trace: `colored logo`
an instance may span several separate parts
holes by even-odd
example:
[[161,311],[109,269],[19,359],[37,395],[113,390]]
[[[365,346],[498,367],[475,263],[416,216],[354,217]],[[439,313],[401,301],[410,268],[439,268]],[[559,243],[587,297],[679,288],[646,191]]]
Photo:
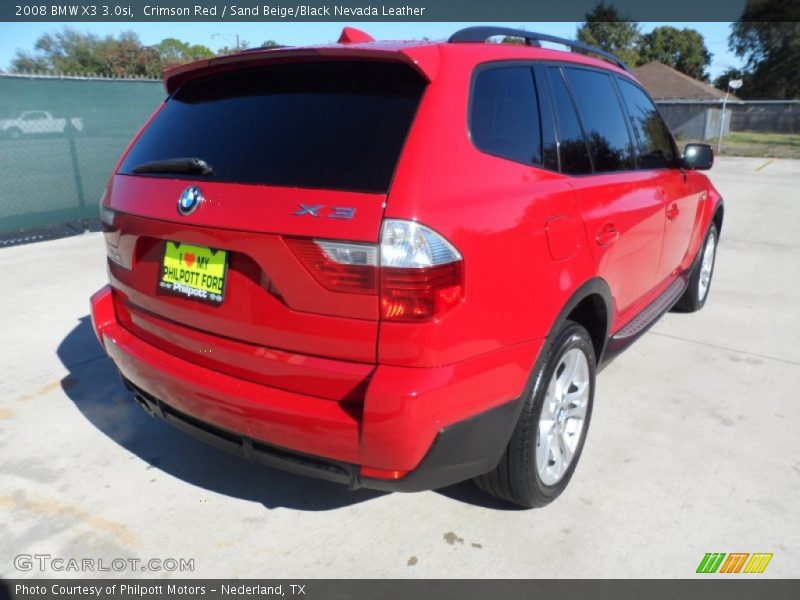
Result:
[[185,189],[179,198],[178,203],[178,212],[182,215],[186,216],[193,212],[204,200],[203,194],[199,188],[195,186],[190,186]]
[[759,574],[764,572],[773,556],[773,553],[706,553],[696,570],[697,573],[708,574],[720,573],[721,574],[736,574],[740,573],[751,574]]

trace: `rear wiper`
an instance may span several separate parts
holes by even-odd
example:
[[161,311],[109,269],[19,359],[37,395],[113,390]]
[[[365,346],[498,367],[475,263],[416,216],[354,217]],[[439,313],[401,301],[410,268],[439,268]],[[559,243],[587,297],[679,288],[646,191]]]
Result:
[[192,157],[182,157],[148,162],[138,165],[131,170],[134,174],[149,173],[196,173],[202,175],[214,175],[214,169],[206,162],[200,158]]

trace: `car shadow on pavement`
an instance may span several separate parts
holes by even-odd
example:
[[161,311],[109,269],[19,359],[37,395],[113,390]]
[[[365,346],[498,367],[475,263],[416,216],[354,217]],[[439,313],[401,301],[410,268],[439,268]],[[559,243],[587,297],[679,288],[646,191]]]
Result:
[[[332,510],[370,500],[386,494],[366,489],[350,491],[345,486],[292,474],[250,462],[199,441],[161,421],[146,414],[133,399],[132,393],[125,388],[116,369],[96,339],[89,315],[79,319],[79,324],[66,336],[57,349],[57,356],[70,373],[60,381],[62,389],[86,419],[100,431],[131,453],[147,463],[146,470],[156,469],[196,486],[229,496],[262,503],[267,509],[282,507],[308,511]],[[435,491],[454,500],[493,509],[514,510],[513,506],[485,495],[469,481]]]
[[514,512],[528,510],[524,508],[501,499],[493,497],[482,491],[474,484],[469,480],[443,488],[435,490],[435,492],[453,500],[479,507],[493,510]]

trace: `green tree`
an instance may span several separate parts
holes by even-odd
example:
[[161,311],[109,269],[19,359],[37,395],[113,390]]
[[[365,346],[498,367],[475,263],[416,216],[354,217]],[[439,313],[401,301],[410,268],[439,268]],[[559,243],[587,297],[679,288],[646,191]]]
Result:
[[626,20],[612,4],[607,5],[601,1],[593,10],[586,14],[586,22],[579,26],[576,33],[576,37],[578,41],[600,48],[615,55],[631,66],[639,64],[639,46],[641,35],[638,23]]
[[261,45],[262,48],[274,48],[282,46],[274,40],[269,39],[263,42]]
[[800,23],[796,21],[796,0],[749,0],[739,21],[733,24],[728,46],[745,61],[744,84],[738,95],[747,98],[800,99],[800,75],[797,70],[800,63]]
[[44,34],[35,42],[33,52],[18,51],[12,62],[12,72],[26,72],[63,73],[90,76],[112,75],[119,77],[160,77],[166,68],[193,61],[212,57],[216,54],[208,47],[197,44],[193,45],[174,38],[167,38],[152,47],[143,45],[137,34],[129,31],[113,36],[100,37],[94,34],[66,27],[59,31]]
[[13,71],[25,71],[29,70],[56,73],[72,73],[80,75],[91,75],[103,73],[104,64],[98,52],[103,41],[97,36],[89,33],[82,33],[74,29],[66,27],[62,30],[52,33],[46,33],[39,37],[35,43],[33,52],[27,52],[18,50],[11,66]]
[[175,38],[165,38],[153,47],[158,51],[162,65],[166,68],[186,63],[209,58],[214,57],[215,53],[209,48],[205,46],[197,44],[193,45]]
[[163,66],[156,48],[144,46],[135,32],[123,32],[117,37],[110,36],[101,41],[97,53],[103,65],[102,69],[98,74],[109,73],[117,77],[160,77],[163,71]]
[[639,49],[639,65],[656,60],[692,77],[704,81],[708,80],[706,69],[710,63],[712,57],[705,45],[704,37],[697,31],[689,28],[679,29],[669,26],[661,26],[642,36]]
[[36,56],[30,53],[18,50],[15,57],[12,61],[11,66],[11,72],[28,72],[45,73],[51,71],[51,65],[45,57],[41,56]]
[[63,30],[42,35],[35,43],[33,52],[18,51],[12,62],[12,71],[36,71],[50,73],[63,73],[90,76],[112,75],[117,76],[159,76],[162,69],[158,53],[151,48],[143,46],[137,34],[133,32],[124,32],[117,36],[108,36],[103,38],[91,33],[83,33],[66,26]]

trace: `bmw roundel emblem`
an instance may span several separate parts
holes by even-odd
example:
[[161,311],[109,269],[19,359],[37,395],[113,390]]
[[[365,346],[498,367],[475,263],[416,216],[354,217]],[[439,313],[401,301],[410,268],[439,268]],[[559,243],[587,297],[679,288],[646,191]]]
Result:
[[203,202],[204,197],[200,189],[195,186],[188,186],[182,193],[178,200],[177,207],[180,214],[185,216],[190,214]]

